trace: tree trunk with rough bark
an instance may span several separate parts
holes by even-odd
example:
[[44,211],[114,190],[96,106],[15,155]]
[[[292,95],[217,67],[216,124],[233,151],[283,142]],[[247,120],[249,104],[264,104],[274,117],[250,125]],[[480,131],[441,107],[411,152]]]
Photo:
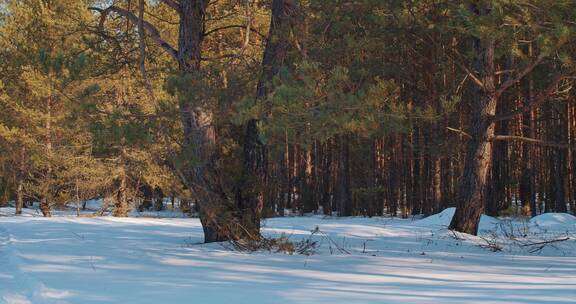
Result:
[[[485,206],[487,180],[492,160],[492,144],[491,139],[494,135],[495,125],[490,118],[496,114],[497,98],[495,91],[495,47],[493,42],[485,41],[475,38],[473,48],[475,53],[474,68],[480,77],[483,87],[475,86],[472,98],[470,136],[467,149],[467,155],[464,166],[464,172],[460,184],[456,211],[449,228],[460,232],[477,235],[480,218]],[[487,14],[487,9],[474,7],[472,9],[475,14],[482,15]]]
[[[263,188],[266,184],[267,180],[266,155],[266,146],[261,142],[258,127],[258,119],[251,119],[246,123],[243,147],[243,155],[242,159],[243,169],[241,177],[236,189],[236,205],[250,224],[255,233],[259,233],[261,213],[264,205],[264,195]],[[268,108],[266,104],[266,98],[270,91],[273,78],[277,75],[280,69],[284,64],[289,46],[289,31],[293,14],[292,7],[297,0],[272,0],[272,14],[269,32],[262,61],[262,69],[256,92],[256,102],[265,103],[264,108]]]
[[[245,228],[250,226],[242,217],[222,187],[215,163],[217,143],[214,122],[214,115],[209,108],[194,100],[194,96],[183,95],[180,99],[181,118],[184,128],[184,135],[185,153],[189,154],[190,163],[181,171],[188,187],[197,198],[199,215],[203,228],[206,243],[246,238],[254,239],[259,237],[259,231]],[[182,79],[192,81],[201,74],[201,48],[204,35],[204,19],[208,1],[180,0],[179,11],[180,20],[179,27],[178,51],[175,53]],[[182,88],[185,93],[191,94],[186,89]]]

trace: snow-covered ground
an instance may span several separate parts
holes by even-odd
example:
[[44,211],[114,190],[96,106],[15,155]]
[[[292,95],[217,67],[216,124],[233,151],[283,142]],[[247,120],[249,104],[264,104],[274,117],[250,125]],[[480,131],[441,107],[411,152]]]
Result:
[[[79,214],[82,216],[108,215],[112,214],[113,205],[110,205],[102,211],[103,200],[100,198],[85,201],[85,208],[82,208],[82,205],[78,205],[74,203],[68,203],[64,209],[52,209],[51,211],[54,216],[75,216]],[[189,215],[182,212],[179,208],[179,202],[173,207],[169,198],[164,198],[164,210],[160,211],[148,210],[144,210],[141,212],[133,206],[129,212],[129,217],[146,217],[169,218],[180,218],[189,217]],[[41,218],[42,214],[39,208],[39,202],[33,202],[31,208],[24,208],[23,211],[24,216],[37,216]],[[14,204],[15,204],[14,200],[7,203],[11,207],[0,207],[0,216],[9,216],[14,215],[15,211]]]
[[[437,215],[420,220],[380,218],[325,218],[317,216],[268,219],[263,230],[269,236],[284,234],[295,240],[310,238],[312,229],[319,228],[312,238],[321,244],[311,256],[264,252],[251,253],[233,252],[224,244],[202,245],[202,230],[198,220],[189,218],[94,218],[56,217],[49,219],[31,216],[15,217],[0,217],[0,303],[316,303],[576,303],[576,218],[566,214],[546,214],[527,221],[483,218],[481,236],[475,237],[454,234],[445,229],[454,211],[450,209]],[[0,210],[5,214],[12,210]]]

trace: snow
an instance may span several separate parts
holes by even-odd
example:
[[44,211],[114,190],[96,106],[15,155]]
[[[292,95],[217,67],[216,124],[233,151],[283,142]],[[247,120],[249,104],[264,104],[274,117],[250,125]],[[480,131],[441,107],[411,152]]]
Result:
[[[164,204],[164,210],[160,211],[149,210],[145,210],[141,212],[136,208],[131,208],[129,212],[129,217],[144,217],[167,218],[185,218],[190,216],[184,213],[177,208],[172,209],[169,199],[165,199]],[[79,212],[81,216],[91,217],[100,212],[104,201],[101,199],[94,199],[86,201],[86,208],[83,210],[81,204]],[[68,203],[64,209],[52,209],[51,211],[54,216],[76,216],[78,211],[76,203]],[[34,208],[24,208],[22,211],[22,216],[43,217],[37,202],[33,202]],[[13,206],[9,207],[0,208],[0,216],[11,216],[15,214],[15,208]],[[104,215],[111,215],[112,211],[112,205],[103,212]]]
[[[448,208],[437,214],[430,216],[418,221],[416,224],[418,226],[427,226],[439,228],[440,227],[448,227],[453,216],[455,212],[455,208]],[[499,221],[498,219],[486,215],[482,215],[481,218],[479,228],[480,231],[485,230],[489,230],[495,226]]]
[[532,218],[530,221],[530,223],[543,229],[551,229],[572,230],[572,231],[576,230],[576,217],[572,215],[563,213],[546,213]]
[[[34,216],[0,217],[0,303],[310,303],[574,303],[576,296],[576,219],[566,214],[546,214],[528,221],[483,217],[479,237],[455,234],[446,229],[455,210],[449,209],[441,213],[421,220],[382,218],[339,218],[315,216],[276,218],[265,221],[263,231],[268,236],[286,235],[292,240],[312,238],[322,244],[311,256],[264,252],[248,253],[231,251],[226,244],[202,244],[202,230],[198,220],[191,218],[123,218],[101,217],[96,218],[59,216],[49,219]],[[539,242],[569,238],[540,248]],[[501,251],[494,252],[486,245],[491,242],[501,246]],[[310,236],[316,226],[321,232]],[[1,209],[0,213],[8,214],[9,209]]]

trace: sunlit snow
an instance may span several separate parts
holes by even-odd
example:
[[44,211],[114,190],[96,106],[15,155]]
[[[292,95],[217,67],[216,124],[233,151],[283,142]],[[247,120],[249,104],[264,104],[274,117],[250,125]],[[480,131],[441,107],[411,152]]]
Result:
[[[95,218],[57,217],[46,219],[39,217],[0,217],[0,303],[323,303],[576,303],[576,217],[564,214],[545,214],[529,221],[483,218],[479,237],[454,234],[446,229],[454,210],[449,209],[437,215],[423,219],[295,217],[269,219],[264,224],[264,232],[269,236],[287,235],[293,240],[308,238],[317,225],[323,234],[312,236],[322,244],[312,256],[265,252],[247,253],[229,251],[229,246],[221,244],[202,245],[202,230],[198,220],[189,218]],[[496,244],[500,251],[494,252],[487,243]],[[568,238],[542,246],[537,243]]]

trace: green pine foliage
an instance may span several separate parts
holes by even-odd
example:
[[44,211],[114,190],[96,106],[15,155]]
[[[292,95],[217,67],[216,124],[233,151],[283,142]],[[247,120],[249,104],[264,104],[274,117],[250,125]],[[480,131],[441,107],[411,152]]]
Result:
[[[218,178],[228,191],[224,196],[233,197],[232,186],[240,178],[245,123],[257,119],[260,139],[269,151],[267,189],[277,198],[300,197],[292,193],[276,194],[317,182],[321,178],[333,180],[342,167],[335,159],[343,154],[340,138],[350,140],[350,163],[358,172],[376,172],[374,176],[351,176],[351,192],[357,197],[387,196],[386,201],[416,199],[418,187],[431,181],[433,163],[441,169],[446,201],[454,199],[464,153],[476,69],[472,42],[495,42],[498,84],[504,82],[542,56],[541,62],[506,94],[500,112],[514,110],[526,101],[526,95],[542,92],[557,75],[574,75],[576,4],[571,0],[478,0],[457,1],[305,0],[293,8],[302,10],[286,34],[291,44],[279,74],[266,86],[268,94],[263,100],[255,100],[270,20],[271,1],[212,0],[207,9],[202,50],[201,73],[181,75],[175,62],[147,31],[143,41],[145,57],[140,52],[139,25],[113,12],[103,23],[98,12],[88,7],[107,8],[112,2],[96,0],[0,0],[0,201],[14,200],[18,182],[23,180],[27,200],[35,201],[47,196],[53,207],[94,197],[117,198],[123,174],[127,174],[130,199],[135,207],[144,199],[143,185],[162,189],[165,195],[174,195],[191,202],[195,199],[179,178],[177,168],[197,165],[182,137],[181,106],[184,102],[212,111],[217,135],[217,151],[214,162],[218,169]],[[178,13],[160,1],[145,1],[146,20],[170,46],[178,46]],[[562,82],[549,107],[539,112],[542,122],[558,116],[570,101],[571,82]],[[323,190],[331,203],[336,186],[301,190],[315,201]],[[297,162],[326,166],[335,176],[310,176],[312,169]],[[138,15],[137,1],[112,1],[116,5]],[[499,124],[499,131],[513,132],[527,121]],[[520,174],[515,173],[506,186],[517,192]],[[514,152],[508,152],[514,169],[521,166]],[[488,8],[488,14],[474,14],[471,6]],[[392,176],[402,175],[402,195]],[[551,132],[536,132],[542,138]],[[424,199],[431,201],[429,188]],[[539,128],[550,128],[539,121]],[[567,142],[567,133],[559,140]]]

